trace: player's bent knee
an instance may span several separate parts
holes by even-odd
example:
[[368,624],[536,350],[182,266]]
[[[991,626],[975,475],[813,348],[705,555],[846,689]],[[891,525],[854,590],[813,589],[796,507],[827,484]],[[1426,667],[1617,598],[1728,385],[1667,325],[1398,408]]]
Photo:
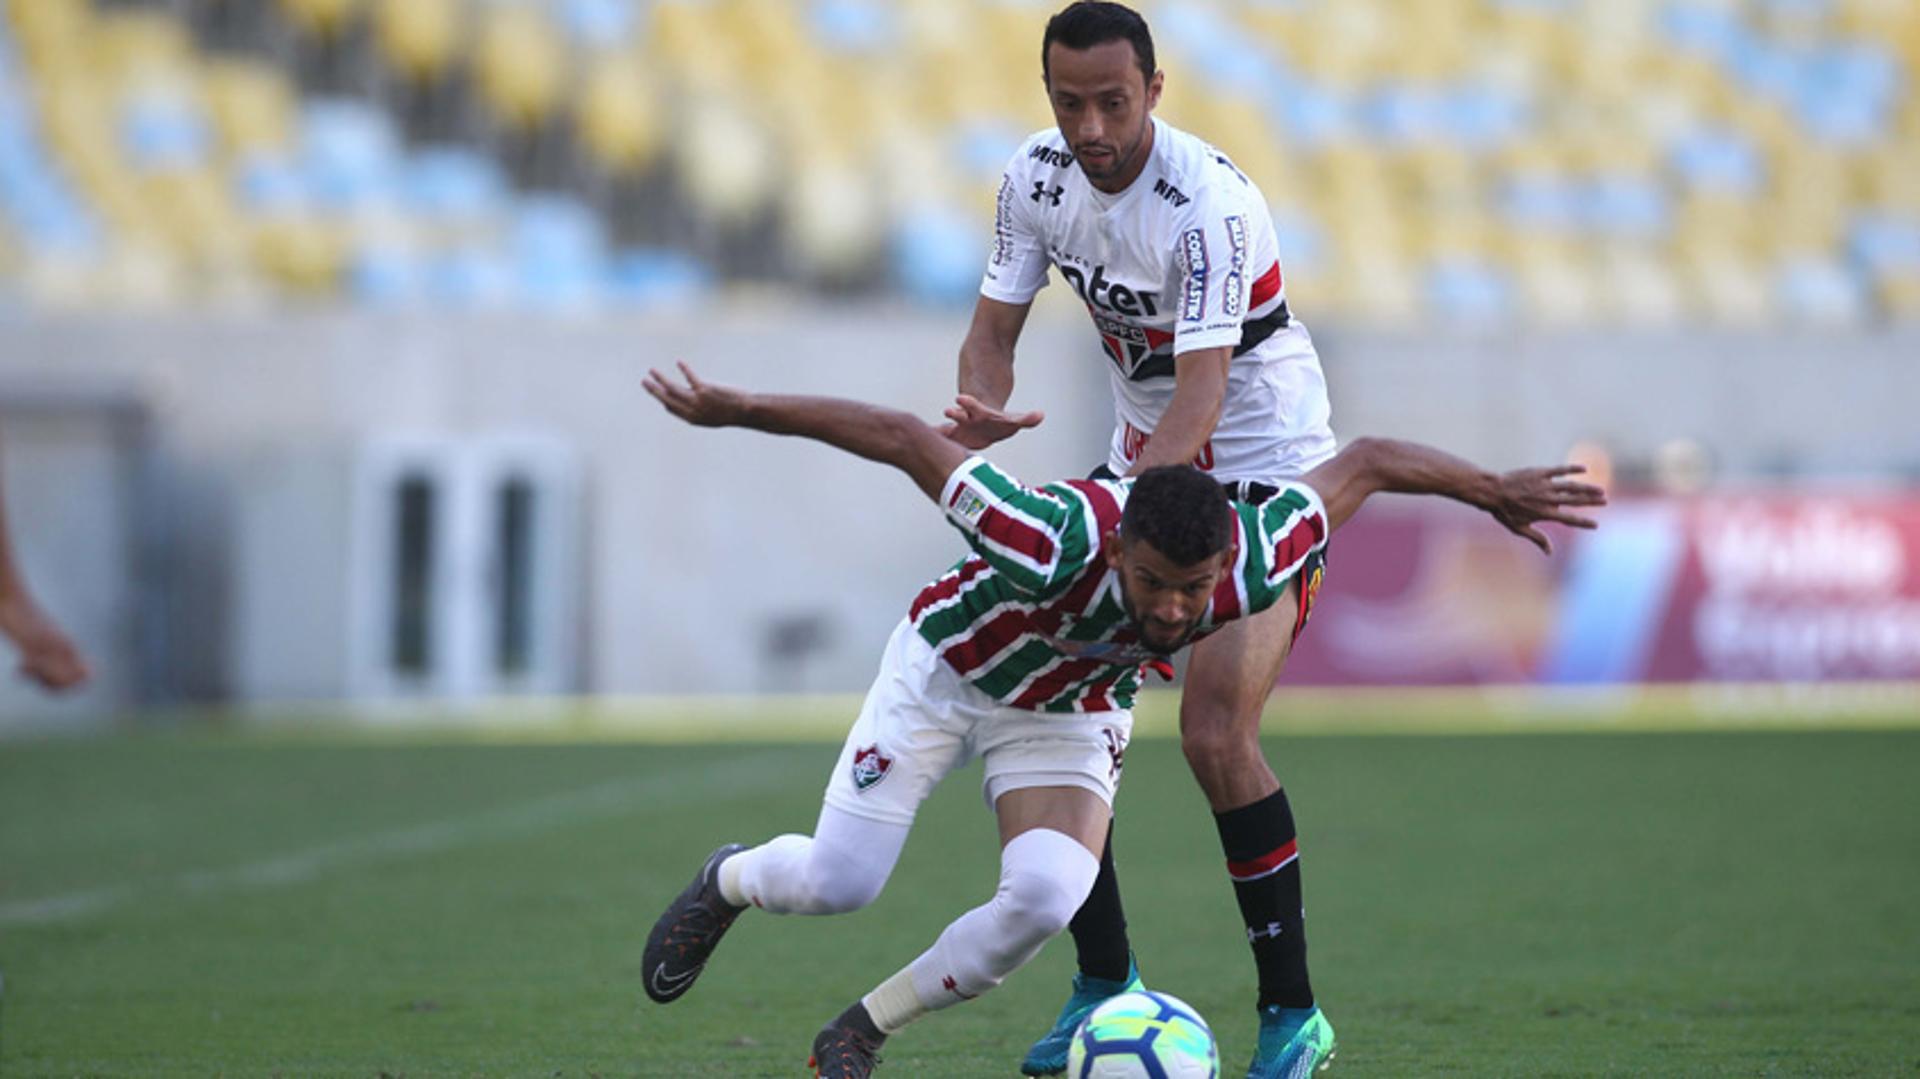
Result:
[[1098,860],[1081,844],[1063,833],[1047,829],[1034,829],[1011,839],[1003,853],[1002,877],[995,901],[1008,932],[1024,947],[1035,947],[1063,931],[1090,891],[1099,866]]
[[1182,730],[1182,750],[1191,767],[1198,774],[1241,768],[1262,757],[1256,727],[1252,732],[1235,728],[1214,726],[1199,726]]
[[1085,892],[1073,890],[1067,882],[1048,874],[1024,871],[1003,881],[1002,894],[1004,917],[1014,934],[1024,942],[1036,943],[1043,942],[1063,931],[1085,897]]

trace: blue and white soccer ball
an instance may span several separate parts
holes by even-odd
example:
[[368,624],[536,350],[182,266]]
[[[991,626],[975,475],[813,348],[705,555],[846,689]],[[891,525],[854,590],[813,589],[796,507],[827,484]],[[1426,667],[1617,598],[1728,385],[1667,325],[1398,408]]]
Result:
[[1116,995],[1095,1008],[1076,1030],[1068,1057],[1068,1079],[1217,1079],[1220,1073],[1217,1045],[1208,1025],[1193,1008],[1169,994],[1143,990]]

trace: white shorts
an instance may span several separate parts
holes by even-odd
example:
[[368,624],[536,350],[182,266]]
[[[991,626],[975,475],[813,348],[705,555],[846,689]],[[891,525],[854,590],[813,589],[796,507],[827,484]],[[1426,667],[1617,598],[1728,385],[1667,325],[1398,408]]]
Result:
[[885,822],[911,824],[921,802],[947,774],[978,757],[985,761],[983,792],[989,808],[1007,791],[1029,787],[1070,786],[1088,789],[1112,805],[1131,728],[1132,712],[1049,713],[1006,707],[966,681],[946,664],[908,622],[903,621],[891,636],[876,677],[831,776],[825,796],[826,804],[854,815]]

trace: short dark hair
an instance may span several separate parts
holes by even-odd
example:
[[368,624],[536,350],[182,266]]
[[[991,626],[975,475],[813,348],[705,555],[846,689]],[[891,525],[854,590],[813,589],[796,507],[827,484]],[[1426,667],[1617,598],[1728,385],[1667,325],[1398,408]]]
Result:
[[1050,79],[1048,53],[1052,44],[1057,43],[1069,49],[1084,50],[1116,40],[1125,40],[1131,43],[1144,79],[1150,82],[1156,69],[1155,52],[1148,25],[1140,14],[1122,4],[1100,0],[1077,0],[1051,17],[1045,29],[1042,48],[1043,76]]
[[1232,511],[1225,491],[1216,480],[1191,465],[1170,465],[1149,469],[1136,478],[1122,512],[1121,535],[1125,541],[1145,541],[1168,560],[1180,566],[1194,566],[1226,550],[1232,542]]

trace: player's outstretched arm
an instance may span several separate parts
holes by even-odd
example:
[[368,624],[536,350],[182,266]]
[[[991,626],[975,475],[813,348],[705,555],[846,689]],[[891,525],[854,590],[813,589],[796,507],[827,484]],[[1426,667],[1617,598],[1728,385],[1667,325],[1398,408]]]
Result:
[[677,366],[685,384],[650,368],[643,387],[677,417],[697,426],[746,428],[813,439],[903,470],[936,503],[949,476],[970,456],[966,449],[909,413],[857,401],[828,397],[755,393],[702,380],[683,362]]
[[1605,505],[1605,492],[1597,485],[1568,479],[1586,470],[1578,465],[1525,468],[1497,474],[1433,447],[1397,440],[1362,438],[1347,445],[1337,455],[1302,478],[1322,496],[1332,528],[1341,526],[1371,494],[1382,492],[1440,495],[1481,508],[1510,530],[1550,554],[1552,542],[1535,525],[1547,521],[1585,529],[1596,528],[1596,521],[1574,510]]
[[15,562],[8,534],[4,505],[0,502],[0,635],[11,641],[19,650],[19,671],[44,688],[58,691],[78,686],[91,676],[85,656],[53,620],[35,603]]

